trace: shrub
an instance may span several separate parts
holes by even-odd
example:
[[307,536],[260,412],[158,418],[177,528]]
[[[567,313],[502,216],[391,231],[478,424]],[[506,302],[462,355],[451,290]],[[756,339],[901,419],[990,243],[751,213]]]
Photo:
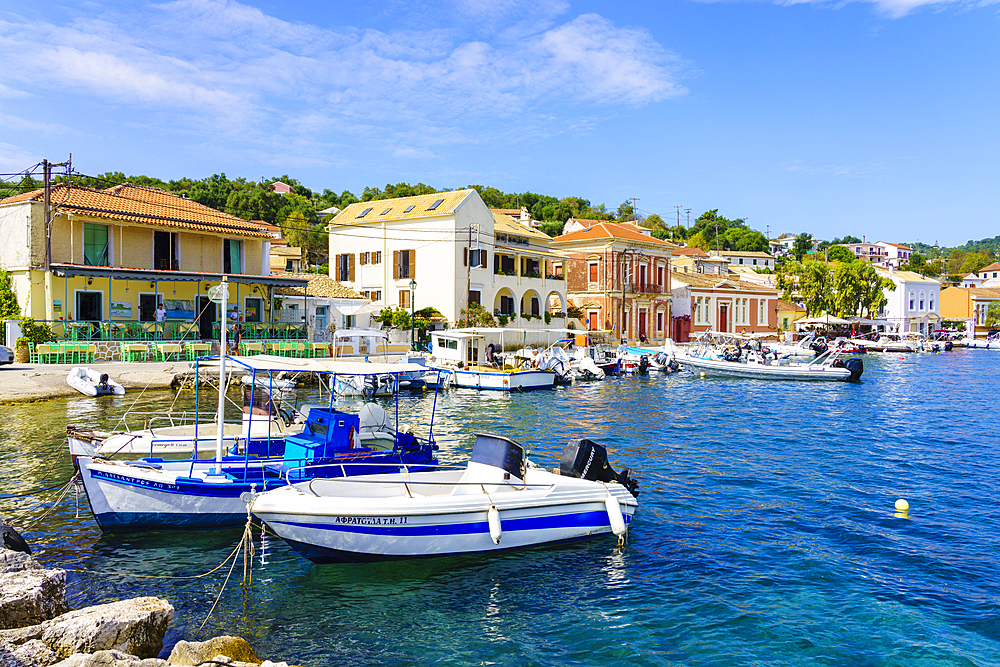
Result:
[[37,345],[49,342],[55,340],[56,336],[48,325],[43,324],[37,325],[33,319],[29,317],[21,318],[21,324],[22,336],[17,339],[16,344],[17,347],[27,347],[28,342]]

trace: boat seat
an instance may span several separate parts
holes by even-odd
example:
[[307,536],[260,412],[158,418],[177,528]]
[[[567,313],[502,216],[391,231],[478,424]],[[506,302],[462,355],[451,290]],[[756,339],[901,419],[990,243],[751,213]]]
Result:
[[511,440],[502,436],[479,433],[469,462],[465,471],[452,491],[450,495],[462,495],[488,493],[510,489],[515,485],[523,483],[522,477],[525,464],[525,456],[523,447]]

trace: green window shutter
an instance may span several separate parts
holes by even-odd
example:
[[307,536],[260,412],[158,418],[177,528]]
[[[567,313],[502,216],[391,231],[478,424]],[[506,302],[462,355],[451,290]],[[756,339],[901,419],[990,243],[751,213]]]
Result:
[[109,265],[108,251],[109,246],[108,241],[108,227],[104,225],[85,223],[84,230],[84,264],[94,266],[105,266]]
[[229,243],[231,272],[235,274],[242,273],[241,257],[240,248],[241,245],[239,241],[231,240]]

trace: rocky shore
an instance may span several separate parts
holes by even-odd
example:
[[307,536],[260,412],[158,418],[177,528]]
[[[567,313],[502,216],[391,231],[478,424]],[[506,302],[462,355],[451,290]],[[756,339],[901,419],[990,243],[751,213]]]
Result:
[[245,639],[231,636],[216,637],[203,642],[178,641],[166,660],[156,657],[164,651],[163,638],[173,618],[174,608],[168,601],[155,597],[134,598],[70,611],[65,598],[66,571],[59,569],[43,568],[27,554],[8,550],[0,546],[0,667],[166,667],[170,665],[197,665],[208,661],[240,667],[287,667],[287,663],[261,660]]

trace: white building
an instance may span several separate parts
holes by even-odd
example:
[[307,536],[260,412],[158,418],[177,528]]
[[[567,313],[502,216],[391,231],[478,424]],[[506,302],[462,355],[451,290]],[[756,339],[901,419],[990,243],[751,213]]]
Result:
[[912,272],[889,269],[878,271],[879,275],[890,278],[897,287],[894,291],[884,290],[888,300],[881,317],[889,321],[894,330],[901,332],[913,332],[928,333],[937,327],[940,320],[940,297],[941,285],[936,281]]
[[316,341],[332,340],[330,334],[333,329],[352,328],[366,328],[371,326],[371,316],[378,313],[380,308],[361,295],[324,275],[308,274],[301,276],[309,281],[306,287],[289,286],[276,288],[276,299],[280,299],[280,308],[275,310],[275,319],[281,322],[297,324],[306,324],[309,339]]
[[[978,277],[984,281],[983,287],[993,287],[1000,279],[1000,262],[995,262],[978,271]],[[993,284],[989,283],[993,280]]]
[[913,250],[908,247],[903,245],[879,241],[875,245],[882,249],[881,260],[882,265],[887,266],[891,266],[898,269],[902,265],[908,264]]
[[984,280],[974,273],[970,273],[962,276],[962,282],[959,286],[963,288],[979,288],[983,286]]
[[475,189],[357,203],[346,207],[329,225],[331,277],[379,304],[407,309],[418,310],[429,306],[437,309],[454,325],[471,302],[481,304],[487,311],[518,319],[517,326],[543,328],[545,313],[557,320],[550,325],[560,327],[565,325],[566,285],[563,275],[563,258],[549,250],[550,237],[503,214],[490,212]]
[[768,253],[751,251],[728,251],[711,251],[710,255],[714,257],[719,257],[728,260],[730,270],[739,270],[738,267],[747,267],[752,270],[755,269],[775,269],[775,257]]

